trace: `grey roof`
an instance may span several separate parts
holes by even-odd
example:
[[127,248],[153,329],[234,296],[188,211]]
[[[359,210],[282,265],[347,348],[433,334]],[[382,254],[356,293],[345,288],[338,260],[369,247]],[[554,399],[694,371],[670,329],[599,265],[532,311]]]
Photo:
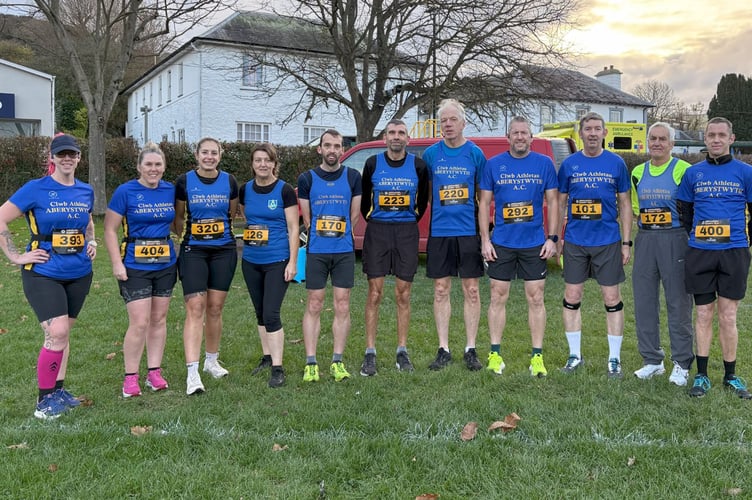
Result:
[[260,46],[264,47],[333,54],[331,40],[323,26],[301,18],[296,18],[260,12],[242,11],[234,14],[197,38]]
[[557,101],[568,101],[635,106],[642,107],[653,107],[654,104],[627,93],[577,71],[561,68],[529,67],[525,75],[521,76],[521,80],[525,81],[527,88],[523,90],[525,97]]

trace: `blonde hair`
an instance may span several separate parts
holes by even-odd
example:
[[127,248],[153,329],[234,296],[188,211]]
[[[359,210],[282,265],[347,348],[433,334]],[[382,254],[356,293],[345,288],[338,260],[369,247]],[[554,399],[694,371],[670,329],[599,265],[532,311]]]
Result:
[[154,153],[159,154],[162,158],[163,161],[166,165],[166,159],[164,153],[161,149],[155,142],[149,141],[144,146],[141,150],[139,154],[138,161],[138,165],[140,166],[146,154]]

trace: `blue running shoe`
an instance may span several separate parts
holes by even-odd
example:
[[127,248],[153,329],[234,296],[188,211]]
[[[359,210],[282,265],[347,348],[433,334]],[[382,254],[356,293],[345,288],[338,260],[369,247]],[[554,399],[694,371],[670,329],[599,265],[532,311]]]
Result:
[[74,396],[69,392],[63,388],[61,388],[56,390],[54,394],[56,394],[58,398],[62,401],[64,405],[71,409],[80,406],[81,402]]
[[56,392],[53,392],[45,395],[37,404],[34,416],[39,419],[48,420],[55,419],[64,413],[69,409],[59,397]]
[[740,398],[746,400],[752,399],[752,394],[747,389],[746,382],[745,384],[744,380],[734,375],[730,378],[724,380],[723,385],[727,388],[731,390]]
[[689,390],[689,397],[702,397],[711,389],[711,384],[709,378],[704,374],[697,374],[694,379],[693,387]]

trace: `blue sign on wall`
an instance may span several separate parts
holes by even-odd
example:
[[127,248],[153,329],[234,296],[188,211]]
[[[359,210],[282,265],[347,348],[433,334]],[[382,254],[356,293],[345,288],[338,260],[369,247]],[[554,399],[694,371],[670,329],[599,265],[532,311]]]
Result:
[[7,93],[0,93],[0,118],[15,118],[15,95]]

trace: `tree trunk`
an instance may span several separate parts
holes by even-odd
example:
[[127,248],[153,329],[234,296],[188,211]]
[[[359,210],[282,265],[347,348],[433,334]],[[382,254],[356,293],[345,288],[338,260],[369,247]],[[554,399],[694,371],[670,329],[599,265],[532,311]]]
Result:
[[106,146],[105,133],[105,127],[106,119],[102,119],[94,112],[90,110],[89,115],[89,182],[93,189],[95,197],[94,210],[94,215],[104,215],[107,206],[106,175],[105,146]]

